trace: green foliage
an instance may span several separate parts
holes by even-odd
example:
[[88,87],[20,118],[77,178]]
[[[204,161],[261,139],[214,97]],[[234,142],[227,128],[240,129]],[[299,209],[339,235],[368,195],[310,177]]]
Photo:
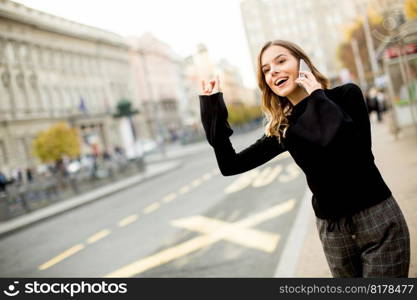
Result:
[[228,109],[228,122],[232,125],[242,125],[246,123],[254,120],[262,116],[262,114],[261,110],[259,106],[255,106],[235,105],[231,105]]
[[131,101],[130,101],[126,99],[121,99],[117,104],[116,108],[116,112],[114,115],[115,118],[128,117],[129,117],[138,113],[140,112],[138,110],[133,108],[132,105]]

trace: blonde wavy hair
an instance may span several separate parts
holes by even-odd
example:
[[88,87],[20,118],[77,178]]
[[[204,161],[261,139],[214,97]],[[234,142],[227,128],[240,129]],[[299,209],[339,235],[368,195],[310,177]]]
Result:
[[268,41],[262,48],[258,56],[257,63],[257,73],[258,85],[261,91],[261,109],[264,115],[265,136],[276,136],[279,142],[284,138],[289,125],[287,116],[291,114],[293,107],[292,103],[287,98],[276,95],[270,88],[266,82],[262,70],[262,64],[261,57],[265,50],[274,45],[280,46],[285,48],[298,60],[302,58],[307,64],[315,77],[324,89],[328,89],[330,85],[329,79],[319,72],[317,68],[312,64],[311,60],[303,50],[299,46],[292,42],[284,40],[275,40],[271,41]]

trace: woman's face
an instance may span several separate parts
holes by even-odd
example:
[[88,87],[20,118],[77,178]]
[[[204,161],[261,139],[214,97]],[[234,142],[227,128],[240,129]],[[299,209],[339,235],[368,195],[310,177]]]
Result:
[[[268,85],[275,94],[282,97],[286,97],[297,89],[301,88],[293,81],[298,77],[299,62],[289,51],[289,50],[281,46],[276,45],[272,45],[264,51],[261,57],[262,72],[265,80]],[[284,82],[281,80],[288,79]]]

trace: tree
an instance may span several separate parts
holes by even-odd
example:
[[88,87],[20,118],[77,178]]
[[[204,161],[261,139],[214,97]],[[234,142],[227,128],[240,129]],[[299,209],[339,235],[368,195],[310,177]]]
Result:
[[242,104],[233,104],[235,105],[230,105],[228,108],[228,122],[232,125],[236,125],[240,126],[244,124],[245,123],[253,121],[261,117],[262,117],[262,112],[259,106],[246,106]]
[[134,140],[135,142],[137,137],[137,136],[135,128],[133,123],[132,116],[139,113],[139,111],[138,110],[133,108],[132,105],[131,101],[130,101],[126,99],[121,99],[117,104],[116,109],[116,113],[112,116],[115,118],[120,118],[124,117],[128,118]]
[[[392,22],[396,28],[405,22],[405,18],[410,19],[417,17],[417,0],[406,0],[404,3],[404,12],[399,14],[393,12],[394,7],[389,8],[387,7],[383,10],[378,10],[374,4],[370,4],[367,10],[367,15],[369,20],[369,24],[375,50],[387,38],[391,37],[395,30],[387,23]],[[364,66],[365,76],[368,82],[373,76],[370,61],[368,54],[363,24],[363,17],[358,17],[354,22],[346,26],[344,42],[338,46],[338,59],[342,62],[344,67],[348,69],[354,76],[358,77],[353,52],[350,44],[353,37],[357,41],[362,62]]]
[[58,163],[60,161],[66,156],[72,158],[80,155],[80,141],[76,129],[70,127],[65,123],[59,123],[44,131],[42,131],[38,134],[33,143],[33,154],[40,159],[43,163],[52,162]]
[[[368,82],[373,78],[372,70],[367,48],[366,45],[366,39],[364,30],[364,26],[362,18],[357,18],[354,23],[350,24],[345,28],[344,37],[344,42],[340,44],[337,50],[337,55],[339,59],[342,63],[344,68],[348,69],[354,77],[358,78],[358,72],[356,68],[355,60],[353,52],[351,45],[351,40],[356,38],[358,45],[364,45],[361,47],[359,47],[359,53],[364,66],[365,77]],[[375,30],[378,32],[385,32],[382,23],[382,17],[373,12],[372,14],[368,14],[370,28],[371,32]],[[378,39],[373,35],[372,36],[375,49],[379,46],[382,41]]]

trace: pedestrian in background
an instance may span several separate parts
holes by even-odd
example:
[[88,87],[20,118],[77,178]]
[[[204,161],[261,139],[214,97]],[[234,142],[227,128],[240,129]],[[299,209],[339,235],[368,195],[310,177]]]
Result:
[[0,192],[5,192],[6,190],[6,188],[8,181],[4,173],[0,171]]
[[365,100],[368,112],[369,118],[374,109],[375,106],[374,99],[371,95],[371,88],[369,88],[365,93]]
[[377,90],[376,97],[376,102],[378,113],[378,122],[382,122],[383,120],[383,115],[387,109],[386,99],[385,96],[384,90],[385,89],[381,88]]
[[31,168],[27,168],[26,171],[26,179],[28,183],[32,183],[32,182],[34,178],[33,176],[33,172]]
[[[200,100],[201,118],[208,142],[213,148],[220,171],[225,176],[237,175],[259,166],[287,150],[306,175],[308,185],[313,194],[312,203],[316,218],[316,222],[325,255],[333,277],[408,277],[410,258],[410,240],[408,227],[401,210],[375,164],[371,148],[371,128],[364,97],[360,88],[355,84],[349,83],[329,89],[329,81],[313,64],[310,59],[298,45],[288,41],[277,40],[266,43],[261,50],[258,57],[258,85],[262,94],[261,106],[266,121],[263,136],[251,145],[237,154],[228,138],[234,133],[227,120],[228,114],[218,78],[208,82],[202,81]],[[311,71],[299,71],[301,58],[305,61]]]

